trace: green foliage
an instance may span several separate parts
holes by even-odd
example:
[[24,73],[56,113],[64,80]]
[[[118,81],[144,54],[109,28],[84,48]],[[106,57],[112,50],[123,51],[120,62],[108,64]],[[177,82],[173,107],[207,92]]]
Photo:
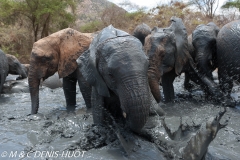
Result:
[[89,23],[88,23],[83,26],[80,27],[80,32],[86,33],[90,33],[98,31],[102,29],[103,27],[103,23],[100,21],[93,21]]
[[126,17],[130,18],[131,20],[135,20],[146,15],[147,14],[143,12],[145,11],[139,10],[138,11],[132,12],[128,12],[126,13]]
[[240,0],[234,0],[232,1],[230,0],[226,2],[221,8],[225,9],[228,8],[238,8],[240,11]]
[[32,47],[32,37],[28,30],[23,28],[19,28],[18,26],[12,26],[2,25],[0,28],[0,47],[5,53],[10,54],[15,56],[23,63],[30,63],[28,62]]
[[[35,41],[39,38],[42,38],[48,35],[50,31],[55,31],[64,28],[68,26],[72,23],[75,22],[75,15],[73,14],[76,7],[75,2],[75,0],[18,0],[20,1],[12,0],[1,0],[0,3],[0,8],[1,12],[0,14],[0,18],[4,23],[8,24],[19,23],[20,20],[24,19],[29,24],[33,27],[31,28],[34,33]],[[72,9],[72,11],[67,11],[68,8],[68,10]]]

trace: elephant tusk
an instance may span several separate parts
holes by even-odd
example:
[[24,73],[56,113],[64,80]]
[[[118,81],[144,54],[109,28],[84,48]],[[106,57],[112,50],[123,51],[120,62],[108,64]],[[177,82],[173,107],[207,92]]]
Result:
[[123,112],[123,117],[126,118],[127,116],[125,112]]

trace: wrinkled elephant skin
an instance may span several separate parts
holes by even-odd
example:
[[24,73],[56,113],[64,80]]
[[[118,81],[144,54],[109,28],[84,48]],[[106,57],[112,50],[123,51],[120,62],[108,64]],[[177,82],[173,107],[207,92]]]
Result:
[[38,112],[39,104],[39,87],[41,79],[45,80],[46,79],[51,76],[58,70],[59,78],[63,78],[63,88],[66,100],[66,105],[68,110],[74,110],[76,106],[76,84],[78,80],[78,83],[86,104],[89,109],[92,102],[90,102],[91,90],[90,86],[87,84],[77,69],[77,65],[76,60],[85,50],[87,50],[91,42],[91,38],[71,28],[67,28],[59,31],[37,41],[33,45],[30,62],[29,73],[29,86],[31,98],[32,105],[32,109],[31,114],[35,114]]
[[217,37],[217,54],[218,74],[220,87],[230,100],[230,94],[232,90],[233,86],[233,81],[235,81],[240,82],[240,47],[239,43],[240,39],[240,30],[239,26],[240,24],[240,20],[236,20],[236,21],[231,22],[223,26],[220,30]]
[[102,124],[104,120],[104,111],[103,106],[107,108],[114,116],[119,115],[126,118],[128,126],[135,132],[139,132],[148,118],[151,104],[151,93],[149,89],[147,74],[148,64],[148,59],[142,49],[142,45],[139,40],[125,32],[114,28],[113,26],[105,27],[92,42],[88,50],[77,60],[80,69],[87,82],[93,86],[92,97],[92,103],[94,123],[98,124]]

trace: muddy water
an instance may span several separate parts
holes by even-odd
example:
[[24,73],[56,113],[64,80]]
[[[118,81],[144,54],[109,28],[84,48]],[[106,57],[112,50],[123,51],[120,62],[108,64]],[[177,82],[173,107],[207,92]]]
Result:
[[[221,110],[221,106],[210,104],[204,101],[204,96],[201,90],[197,89],[190,94],[182,88],[183,76],[175,80],[175,87],[179,97],[177,102],[173,104],[162,105],[167,114],[165,118],[169,124],[169,128],[174,130],[179,124],[180,116],[184,127],[190,129],[183,133],[184,136],[173,139],[167,134],[162,125],[161,117],[156,116],[149,119],[155,121],[148,126],[159,139],[153,142],[149,142],[148,138],[138,137],[137,146],[130,156],[127,156],[114,131],[109,128],[99,127],[94,126],[91,113],[86,111],[84,102],[80,92],[77,92],[77,108],[75,113],[68,113],[64,110],[65,104],[65,100],[62,88],[51,89],[43,86],[40,91],[40,103],[39,114],[35,115],[29,115],[31,108],[30,93],[20,93],[2,94],[0,97],[0,159],[30,159],[34,158],[39,159],[80,159],[91,160],[108,159],[110,160],[135,159],[141,160],[168,159],[163,151],[170,152],[171,144],[180,144],[179,148],[183,147],[186,141],[190,136],[194,135],[199,128],[203,125],[210,116],[214,116]],[[228,108],[228,112],[224,116],[222,121],[227,119],[229,122],[228,126],[220,131],[215,139],[211,144],[207,155],[208,159],[239,159],[240,155],[240,110],[236,108]],[[238,101],[240,98],[240,87],[235,85],[232,96]]]
[[78,106],[75,113],[68,113],[64,110],[65,106],[65,100],[62,88],[52,89],[45,87],[41,87],[40,94],[40,103],[39,114],[35,115],[29,115],[31,104],[29,93],[24,93],[2,94],[0,97],[0,106],[1,110],[0,115],[0,159],[30,159],[34,158],[41,159],[82,159],[86,160],[113,159],[119,160],[126,159],[162,159],[162,155],[155,145],[142,139],[139,139],[140,148],[129,157],[128,158],[122,147],[113,130],[106,128],[101,129],[94,127],[91,113],[85,111],[85,105],[81,93],[77,91],[77,104]]

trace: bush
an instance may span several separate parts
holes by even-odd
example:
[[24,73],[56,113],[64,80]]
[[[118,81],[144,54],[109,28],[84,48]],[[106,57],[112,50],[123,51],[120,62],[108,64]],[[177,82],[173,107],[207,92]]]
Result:
[[99,21],[93,21],[89,23],[88,23],[83,26],[80,27],[80,32],[86,33],[90,33],[98,31],[102,29],[103,27],[104,29],[103,24],[103,23]]
[[29,63],[29,60],[32,47],[33,43],[33,39],[28,30],[14,26],[4,26],[4,25],[0,27],[0,47],[5,53],[13,55],[17,57],[21,63]]

